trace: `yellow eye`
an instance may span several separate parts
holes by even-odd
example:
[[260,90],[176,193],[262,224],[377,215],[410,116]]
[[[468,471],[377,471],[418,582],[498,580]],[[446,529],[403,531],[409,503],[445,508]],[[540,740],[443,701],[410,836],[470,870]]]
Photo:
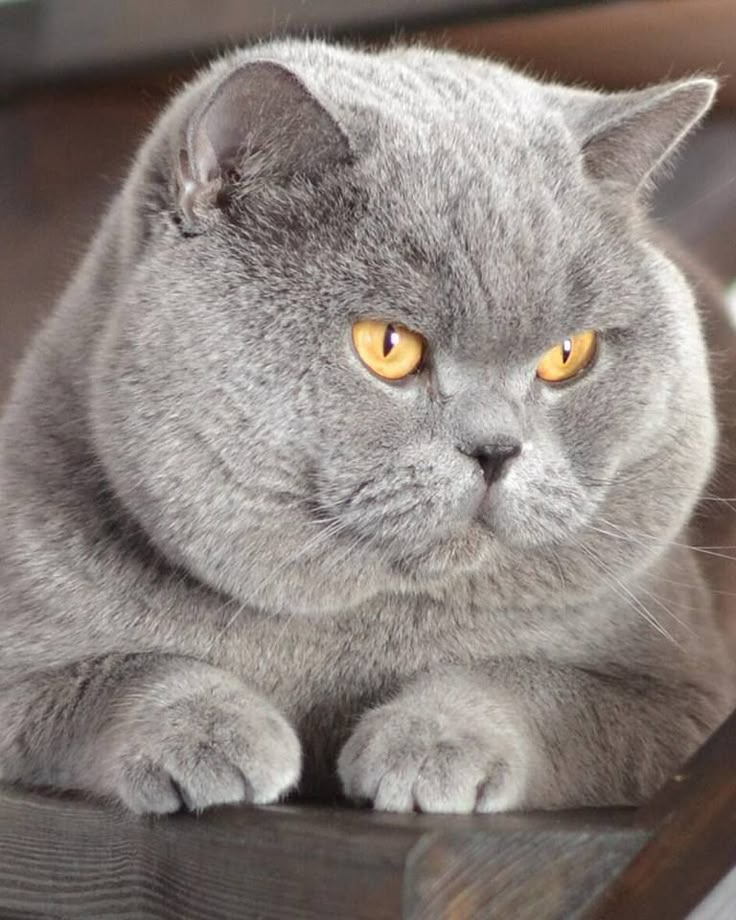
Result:
[[397,380],[405,378],[418,370],[421,366],[425,350],[425,341],[422,336],[401,325],[371,320],[363,320],[355,323],[352,329],[352,336],[355,349],[361,359],[367,367],[379,376],[388,380]]
[[561,382],[571,379],[590,365],[596,355],[597,345],[597,335],[595,331],[589,330],[577,334],[567,338],[547,351],[538,362],[536,373],[539,378],[547,382]]

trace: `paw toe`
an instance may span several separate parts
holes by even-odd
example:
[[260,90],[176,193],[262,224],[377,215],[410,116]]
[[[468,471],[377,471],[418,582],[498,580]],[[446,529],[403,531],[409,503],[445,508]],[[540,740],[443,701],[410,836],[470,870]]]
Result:
[[171,814],[179,811],[184,803],[179,790],[169,774],[161,767],[145,759],[140,759],[124,767],[120,780],[118,791],[121,800],[130,810],[137,814]]

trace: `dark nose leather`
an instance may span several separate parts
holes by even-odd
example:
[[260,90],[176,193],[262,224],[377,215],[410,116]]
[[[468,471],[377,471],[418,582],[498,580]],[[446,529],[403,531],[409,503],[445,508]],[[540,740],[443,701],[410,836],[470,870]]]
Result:
[[521,452],[521,445],[515,442],[507,442],[495,444],[482,445],[473,450],[468,452],[469,456],[476,458],[482,470],[486,482],[489,486],[498,479],[510,460],[518,456]]

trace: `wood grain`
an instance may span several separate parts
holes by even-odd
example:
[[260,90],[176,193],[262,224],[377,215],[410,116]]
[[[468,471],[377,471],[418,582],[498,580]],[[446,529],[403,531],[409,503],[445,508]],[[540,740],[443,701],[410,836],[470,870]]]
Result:
[[511,832],[493,828],[493,819],[486,819],[489,825],[485,832],[442,834],[415,849],[407,885],[403,916],[410,920],[445,917],[460,920],[483,918],[490,920],[539,920],[543,918],[571,920],[580,916],[593,900],[625,866],[648,837],[644,830],[602,827],[572,830],[561,817],[556,828],[535,826],[535,818],[527,817],[521,828]]
[[[187,815],[158,820],[138,819],[78,798],[56,797],[0,786],[0,918],[132,918],[224,920],[233,917],[284,920],[288,918],[362,920],[494,917],[569,917],[572,905],[585,905],[641,846],[647,832],[633,826],[628,812],[526,816],[465,816],[385,815],[349,809],[294,806],[219,809],[199,818]],[[524,904],[526,913],[507,913]]]
[[162,820],[136,819],[75,798],[58,799],[7,788],[0,796],[0,917],[11,917],[136,918],[224,920],[235,916],[279,920],[307,917],[336,918],[392,918],[400,915],[402,875],[406,856],[418,837],[416,827],[385,826],[358,813],[288,807],[219,810],[201,818],[184,815]]
[[151,918],[157,920],[245,918],[323,920],[331,918],[437,920],[513,918],[517,920],[680,918],[702,905],[702,920],[736,909],[736,891],[732,871],[736,865],[736,713],[648,806],[639,810],[591,810],[574,813],[484,816],[395,815],[306,805],[218,809],[198,818],[186,814],[158,820],[139,819],[93,802],[0,786],[0,918]]
[[[650,839],[635,859],[602,899],[593,916],[598,919],[624,917],[628,920],[677,920],[696,908],[719,883],[724,882],[736,864],[736,712],[686,765],[638,816],[635,823],[650,833]],[[729,891],[733,910],[731,916],[736,916],[736,880],[732,880]]]

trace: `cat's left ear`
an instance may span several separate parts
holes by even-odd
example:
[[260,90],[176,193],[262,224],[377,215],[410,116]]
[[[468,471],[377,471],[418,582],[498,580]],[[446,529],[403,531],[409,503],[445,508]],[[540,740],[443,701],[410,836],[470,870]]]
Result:
[[655,173],[669,158],[684,138],[710,108],[717,90],[717,81],[709,78],[695,78],[684,81],[652,87],[644,90],[603,95],[586,93],[573,103],[567,113],[571,126],[580,140],[586,170],[595,179],[631,193],[646,189]]

